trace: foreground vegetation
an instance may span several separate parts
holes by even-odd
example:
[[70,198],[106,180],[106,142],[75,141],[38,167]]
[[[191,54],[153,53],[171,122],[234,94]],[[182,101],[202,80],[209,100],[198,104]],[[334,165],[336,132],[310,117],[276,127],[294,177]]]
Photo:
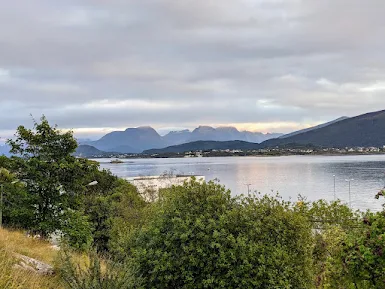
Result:
[[[255,195],[232,197],[231,193],[216,182],[203,183],[193,182],[163,190],[155,202],[147,204],[132,185],[115,177],[108,171],[100,170],[97,163],[72,157],[77,145],[71,132],[63,133],[44,118],[31,130],[19,126],[15,139],[9,142],[15,155],[11,158],[0,157],[0,182],[4,188],[3,220],[8,230],[0,230],[0,288],[164,288],[303,288],[370,289],[385,288],[385,213],[355,212],[340,202],[311,202],[301,199],[297,202],[286,202],[278,196]],[[15,252],[55,265],[55,276],[41,276],[12,267],[16,263]],[[54,250],[46,240],[53,234],[61,237],[61,251]],[[11,229],[16,229],[41,238],[36,240]],[[384,194],[380,192],[376,197],[381,198]]]
[[0,288],[5,288],[9,289],[20,288],[36,289],[45,288],[53,288],[62,289],[60,278],[57,276],[42,276],[23,270],[13,268],[18,263],[13,253],[18,253],[53,264],[57,257],[57,251],[53,250],[48,242],[31,238],[27,238],[26,235],[20,232],[0,229]]

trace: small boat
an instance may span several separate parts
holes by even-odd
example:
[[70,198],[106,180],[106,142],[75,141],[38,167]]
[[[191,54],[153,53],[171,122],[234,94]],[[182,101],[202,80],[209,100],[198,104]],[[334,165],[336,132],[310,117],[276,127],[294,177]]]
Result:
[[111,160],[110,163],[113,164],[118,164],[125,163],[121,160],[117,159],[113,160]]

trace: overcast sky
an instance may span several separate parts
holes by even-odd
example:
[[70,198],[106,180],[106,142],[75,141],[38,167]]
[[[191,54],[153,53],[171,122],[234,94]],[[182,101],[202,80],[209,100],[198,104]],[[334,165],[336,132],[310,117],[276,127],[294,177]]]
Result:
[[0,0],[0,136],[8,138],[19,124],[31,125],[30,113],[37,119],[43,114],[62,128],[72,128],[81,137],[90,136],[95,137],[113,129],[150,125],[162,132],[174,128],[192,128],[198,125],[233,125],[241,129],[276,132],[286,132],[333,119],[344,115],[351,116],[385,108],[385,0],[130,0]]

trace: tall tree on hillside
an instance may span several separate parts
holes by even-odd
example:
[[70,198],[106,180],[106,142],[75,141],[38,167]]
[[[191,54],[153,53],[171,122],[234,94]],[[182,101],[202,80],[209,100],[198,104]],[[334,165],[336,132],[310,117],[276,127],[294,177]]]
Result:
[[11,147],[11,153],[14,154],[13,159],[17,176],[25,184],[29,199],[35,208],[35,213],[30,228],[44,236],[60,228],[61,218],[66,209],[75,208],[79,205],[79,197],[84,190],[87,179],[97,168],[97,164],[81,159],[77,159],[72,155],[75,151],[77,147],[77,143],[71,131],[65,132],[60,131],[56,126],[51,126],[44,116],[40,120],[40,122],[34,121],[34,129],[28,129],[22,125],[18,127],[14,139],[8,140],[8,143]]

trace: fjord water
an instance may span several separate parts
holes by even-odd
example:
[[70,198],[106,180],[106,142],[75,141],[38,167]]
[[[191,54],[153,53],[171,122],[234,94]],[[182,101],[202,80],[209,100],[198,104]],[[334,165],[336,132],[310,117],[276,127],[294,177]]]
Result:
[[329,200],[334,200],[334,176],[335,174],[336,193],[337,197],[347,203],[349,202],[349,184],[346,180],[351,178],[351,202],[353,208],[364,210],[368,209],[381,210],[381,205],[385,200],[375,200],[374,197],[377,192],[384,187],[385,175],[385,155],[363,155],[361,156],[295,156],[273,157],[238,157],[159,159],[130,159],[121,164],[110,164],[110,159],[98,159],[102,168],[110,169],[114,174],[120,177],[159,175],[169,171],[175,174],[186,174],[203,175],[208,180],[218,179],[221,183],[231,190],[233,195],[242,194],[247,194],[249,185],[250,191],[257,191],[263,193],[274,194],[278,193],[286,200],[296,200],[299,194],[310,200],[324,199]]

